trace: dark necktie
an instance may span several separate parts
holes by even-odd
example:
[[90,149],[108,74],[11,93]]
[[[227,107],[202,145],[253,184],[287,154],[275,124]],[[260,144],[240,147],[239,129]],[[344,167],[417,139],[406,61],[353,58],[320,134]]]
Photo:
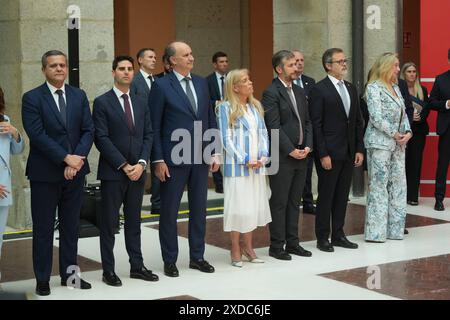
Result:
[[64,125],[66,126],[67,119],[66,104],[66,103],[63,96],[63,91],[60,89],[56,90],[56,92],[58,95],[58,101],[59,109]]
[[128,126],[130,130],[133,130],[134,126],[132,115],[131,108],[129,101],[129,98],[127,94],[124,94],[121,96],[124,100],[124,108]]
[[190,80],[192,80],[188,77],[186,77],[183,79],[186,83],[186,94],[193,109],[196,114],[197,112],[197,108],[194,95],[191,89],[190,84]]
[[292,88],[293,87],[287,86],[289,87],[286,87],[288,94],[294,108],[295,113],[299,121],[299,127],[300,131],[299,136],[299,143],[298,143],[300,146],[303,142],[303,132],[301,119],[299,114],[296,102]]
[[152,75],[149,75],[147,78],[149,79],[150,83],[149,89],[151,89],[153,85],[154,81],[154,79]]
[[221,81],[221,98],[223,101],[224,97],[224,76],[222,76],[220,77]]

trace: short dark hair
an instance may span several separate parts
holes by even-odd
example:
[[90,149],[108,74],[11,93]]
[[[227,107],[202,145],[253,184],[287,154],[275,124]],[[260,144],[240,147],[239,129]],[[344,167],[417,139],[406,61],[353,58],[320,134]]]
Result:
[[134,66],[134,60],[131,56],[123,55],[119,55],[118,57],[117,55],[113,61],[112,66],[112,70],[116,70],[117,67],[119,62],[127,60],[128,61]]
[[5,111],[5,105],[4,94],[2,89],[0,86],[0,114],[2,114],[3,115]]
[[228,57],[227,54],[221,51],[219,51],[215,53],[212,57],[212,61],[213,63],[217,63],[218,58],[224,57]]
[[136,55],[136,60],[140,66],[139,59],[143,57],[145,52],[147,51],[151,51],[155,52],[156,51],[152,48],[143,48],[139,50]]
[[51,56],[64,56],[67,63],[67,58],[66,53],[65,55],[62,51],[56,50],[51,50],[44,53],[41,59],[42,69],[46,69],[45,68],[47,65],[47,58]]
[[288,50],[282,50],[275,53],[272,58],[272,65],[275,72],[275,73],[279,74],[278,73],[276,69],[279,65],[280,66],[283,68],[285,59],[290,59],[295,58],[294,53]]
[[328,73],[328,70],[326,66],[327,63],[331,63],[332,61],[332,56],[337,53],[343,53],[343,50],[339,48],[330,48],[325,51],[322,57],[322,64],[325,71],[326,72]]

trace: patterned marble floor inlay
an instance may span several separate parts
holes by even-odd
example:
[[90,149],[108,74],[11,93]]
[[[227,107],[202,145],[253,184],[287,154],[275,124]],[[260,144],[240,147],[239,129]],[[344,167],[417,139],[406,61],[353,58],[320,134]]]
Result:
[[[450,254],[436,256],[378,265],[378,270],[366,267],[347,270],[323,274],[321,276],[343,282],[363,288],[366,288],[384,294],[403,299],[416,300],[420,299],[441,300],[450,300]],[[377,283],[376,273],[380,276]]]
[[[215,246],[226,249],[230,249],[230,244],[229,234],[223,231],[223,218],[207,219],[206,234],[206,243]],[[356,235],[364,233],[365,210],[365,206],[353,204],[349,204],[347,208],[346,223],[344,229],[346,235]],[[299,233],[300,241],[311,241],[316,239],[314,227],[315,223],[315,216],[310,214],[300,214],[299,225]],[[407,214],[406,227],[408,228],[448,223],[447,221],[409,214]],[[266,227],[261,227],[254,231],[253,235],[254,247],[256,248],[269,247],[269,229],[267,225]],[[179,236],[188,237],[188,222],[178,222],[178,232]],[[151,228],[158,229],[158,225],[152,225]]]
[[[21,240],[4,242],[3,245],[2,254],[0,264],[0,269],[2,273],[1,282],[19,281],[23,280],[34,279],[34,275],[32,259],[32,239],[27,239],[25,240]],[[83,272],[98,270],[102,269],[101,263],[89,259],[82,256],[78,256],[78,263],[81,270]],[[52,276],[59,274],[59,250],[57,247],[53,247],[53,261]]]

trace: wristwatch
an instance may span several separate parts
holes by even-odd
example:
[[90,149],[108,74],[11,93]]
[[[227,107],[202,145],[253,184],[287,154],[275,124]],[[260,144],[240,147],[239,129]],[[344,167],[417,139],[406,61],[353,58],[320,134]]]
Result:
[[143,161],[139,161],[138,164],[142,165],[144,170],[146,169],[147,164]]

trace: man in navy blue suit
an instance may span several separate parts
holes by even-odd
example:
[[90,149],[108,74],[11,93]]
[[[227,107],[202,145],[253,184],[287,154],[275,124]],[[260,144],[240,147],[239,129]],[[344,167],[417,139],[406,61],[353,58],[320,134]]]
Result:
[[[214,172],[218,170],[219,164],[218,159],[213,155],[204,160],[203,155],[205,144],[202,140],[203,134],[207,129],[217,128],[215,116],[209,102],[208,86],[206,80],[190,73],[193,67],[194,58],[190,47],[185,42],[173,42],[164,50],[174,70],[164,77],[156,80],[149,96],[149,100],[154,136],[151,159],[155,167],[155,173],[161,182],[161,210],[159,232],[165,275],[176,278],[179,274],[176,264],[178,253],[177,230],[177,214],[185,186],[187,185],[189,197],[189,224],[190,268],[210,273],[214,272],[214,267],[204,260],[208,167]],[[178,133],[191,135],[187,140],[189,151],[180,147],[180,141],[186,145],[185,139],[177,137]]]
[[42,70],[46,78],[46,83],[24,94],[22,100],[22,118],[24,128],[30,140],[30,150],[26,170],[26,175],[30,181],[31,191],[31,205],[33,225],[33,266],[37,282],[36,295],[50,295],[49,282],[52,268],[53,236],[56,210],[58,207],[59,229],[59,270],[62,286],[70,285],[82,289],[90,289],[92,285],[77,276],[77,254],[78,234],[84,179],[90,170],[86,158],[93,144],[94,130],[88,100],[84,91],[66,84],[67,68],[67,56],[56,49],[45,53],[42,58]]
[[125,218],[125,241],[131,267],[130,277],[147,281],[157,281],[159,277],[144,267],[141,249],[141,237],[140,221],[145,179],[145,170],[150,154],[152,139],[150,112],[146,101],[129,89],[134,75],[133,60],[130,56],[117,56],[114,60],[112,65],[114,81],[113,89],[98,97],[94,100],[93,113],[93,119],[95,127],[95,143],[100,153],[98,169],[98,178],[101,182],[102,208],[100,226],[100,240],[103,271],[103,282],[112,286],[122,286],[121,280],[115,273],[115,261],[113,251],[115,238],[114,234],[120,208],[122,204]]
[[[215,111],[216,105],[220,101],[224,100],[224,85],[226,77],[228,70],[228,57],[226,53],[219,51],[213,55],[212,60],[214,72],[206,77],[207,82],[210,95],[210,101],[213,111]],[[213,180],[215,185],[215,189],[216,193],[223,193],[223,177],[219,169],[218,171],[213,173]]]

